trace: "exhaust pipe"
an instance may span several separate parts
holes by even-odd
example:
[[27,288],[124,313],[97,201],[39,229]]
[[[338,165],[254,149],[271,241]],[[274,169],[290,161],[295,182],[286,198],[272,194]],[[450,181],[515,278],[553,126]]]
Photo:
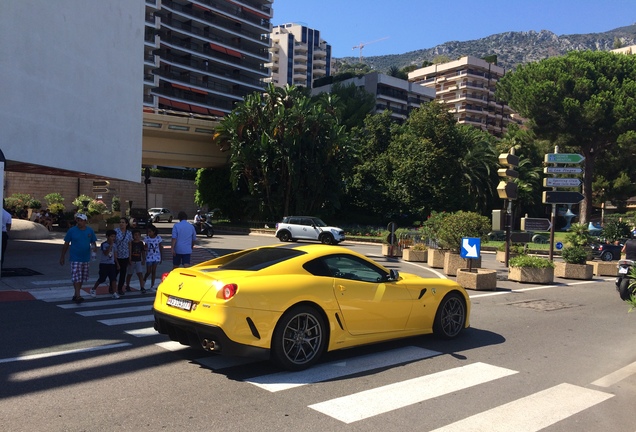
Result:
[[209,351],[214,351],[219,349],[219,344],[215,341],[207,339],[202,339],[201,344],[204,350]]

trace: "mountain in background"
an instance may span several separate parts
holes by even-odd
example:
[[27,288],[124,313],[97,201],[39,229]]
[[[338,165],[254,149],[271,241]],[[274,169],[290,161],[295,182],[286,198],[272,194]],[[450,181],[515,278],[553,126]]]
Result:
[[[437,56],[445,56],[454,59],[469,55],[481,58],[492,55],[497,55],[497,65],[509,70],[521,64],[537,61],[548,57],[559,56],[574,50],[584,50],[607,51],[615,48],[615,40],[619,39],[622,46],[636,45],[636,24],[601,33],[579,34],[558,36],[550,31],[507,32],[493,35],[480,39],[462,42],[456,41],[447,42],[432,48],[417,50],[401,54],[363,57],[362,61],[376,71],[387,72],[390,67],[394,66],[400,69],[412,65],[421,66],[424,61],[432,62]],[[339,62],[352,64],[359,63],[359,57],[344,57],[335,60]]]

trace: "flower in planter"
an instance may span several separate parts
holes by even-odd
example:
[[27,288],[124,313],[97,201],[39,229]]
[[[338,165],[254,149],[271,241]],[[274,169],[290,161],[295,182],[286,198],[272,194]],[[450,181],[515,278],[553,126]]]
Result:
[[416,243],[410,248],[414,251],[425,251],[429,248],[427,248],[426,244],[422,243]]
[[545,258],[527,255],[520,255],[509,260],[509,267],[517,267],[540,268],[554,268],[555,266],[553,262]]

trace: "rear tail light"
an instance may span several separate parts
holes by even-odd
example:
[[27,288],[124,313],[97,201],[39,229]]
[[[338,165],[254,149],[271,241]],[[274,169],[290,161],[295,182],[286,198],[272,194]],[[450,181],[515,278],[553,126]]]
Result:
[[167,273],[163,273],[161,277],[161,282],[162,282],[168,277],[169,273],[170,272],[165,272]]
[[236,293],[237,289],[237,285],[235,284],[227,284],[223,286],[222,291],[222,295],[225,300],[228,300],[233,297]]

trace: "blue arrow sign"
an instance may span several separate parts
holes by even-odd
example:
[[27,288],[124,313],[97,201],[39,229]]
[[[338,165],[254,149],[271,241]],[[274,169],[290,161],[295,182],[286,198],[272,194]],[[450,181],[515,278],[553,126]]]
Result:
[[555,246],[557,250],[561,250],[563,247],[563,243],[561,242],[557,242]]
[[463,258],[467,258],[476,259],[480,258],[480,245],[481,241],[480,238],[471,238],[464,237],[462,240],[460,255]]

